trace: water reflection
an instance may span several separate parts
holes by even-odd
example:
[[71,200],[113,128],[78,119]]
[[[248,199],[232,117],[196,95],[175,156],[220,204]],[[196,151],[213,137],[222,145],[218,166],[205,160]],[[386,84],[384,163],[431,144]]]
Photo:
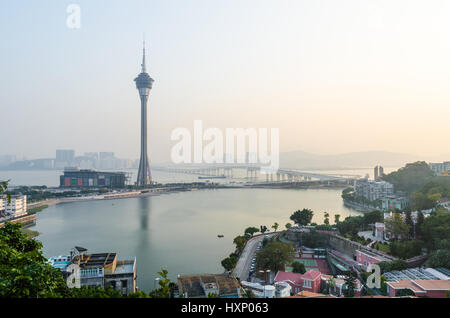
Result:
[[148,230],[149,215],[151,214],[151,198],[149,197],[144,197],[146,198],[139,198],[139,203],[140,225],[141,229],[145,231]]

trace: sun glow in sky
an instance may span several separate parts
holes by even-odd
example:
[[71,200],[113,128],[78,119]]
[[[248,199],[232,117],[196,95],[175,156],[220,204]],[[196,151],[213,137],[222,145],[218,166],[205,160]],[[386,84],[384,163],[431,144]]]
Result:
[[133,80],[140,71],[142,36],[144,31],[147,44],[147,70],[155,80],[149,101],[149,153],[153,162],[169,160],[171,146],[170,133],[177,127],[193,128],[193,120],[202,119],[205,127],[232,128],[280,128],[280,151],[301,150],[324,154],[376,150],[433,155],[449,153],[450,121],[450,2],[445,0],[418,1],[414,0],[365,1],[355,0],[241,0],[77,1],[81,9],[81,29],[68,29],[66,7],[74,1],[1,1],[0,5],[0,33],[2,40],[0,54],[0,133],[3,137],[1,154],[12,153],[29,157],[53,157],[56,148],[73,148],[79,153],[91,151],[113,151],[120,157],[138,158],[140,125],[139,97]]

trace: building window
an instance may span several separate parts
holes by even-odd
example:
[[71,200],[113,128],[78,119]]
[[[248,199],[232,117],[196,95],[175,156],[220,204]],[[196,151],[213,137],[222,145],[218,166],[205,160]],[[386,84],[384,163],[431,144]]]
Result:
[[309,288],[311,288],[311,281],[307,280],[304,280],[304,282],[303,286]]

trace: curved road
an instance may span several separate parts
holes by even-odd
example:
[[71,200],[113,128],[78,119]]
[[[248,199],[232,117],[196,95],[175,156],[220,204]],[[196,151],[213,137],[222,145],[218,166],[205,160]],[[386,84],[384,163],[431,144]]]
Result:
[[258,243],[263,241],[264,237],[270,237],[278,233],[269,233],[264,235],[260,235],[252,238],[248,241],[243,251],[233,272],[233,276],[238,277],[242,281],[247,281],[249,274],[252,259],[255,254],[257,249]]

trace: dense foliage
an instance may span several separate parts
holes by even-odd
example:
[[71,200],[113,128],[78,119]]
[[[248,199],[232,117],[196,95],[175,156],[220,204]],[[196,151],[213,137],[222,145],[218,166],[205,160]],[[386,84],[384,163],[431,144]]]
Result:
[[422,187],[433,178],[434,174],[426,162],[416,162],[412,163],[406,164],[406,166],[398,170],[386,175],[382,176],[382,179],[394,185],[395,191],[403,191],[408,193],[412,193],[418,190]]
[[411,195],[410,206],[412,210],[425,210],[430,209],[436,207],[437,202],[441,199],[450,197],[450,177],[434,177],[433,180],[427,183],[419,190]]
[[293,268],[292,272],[297,273],[304,274],[306,271],[305,265],[302,263],[294,261],[291,265]]
[[302,210],[298,210],[293,213],[290,218],[294,223],[301,226],[305,226],[311,223],[312,218],[314,214],[312,210],[308,209],[304,209]]
[[264,270],[269,269],[272,271],[276,272],[285,268],[285,264],[291,263],[295,255],[293,245],[277,241],[273,241],[268,243],[265,247],[261,249],[257,256],[257,267]]
[[109,287],[104,288],[94,287],[68,288],[65,281],[62,276],[60,270],[53,268],[42,254],[42,243],[33,239],[29,239],[26,235],[22,233],[20,224],[14,224],[7,222],[0,230],[0,298],[7,298],[120,298],[124,297],[139,298],[147,297],[160,298],[167,298],[173,296],[174,285],[167,277],[168,272],[164,269],[158,273],[161,277],[159,281],[159,287],[148,294],[142,291],[138,291],[127,296],[122,296],[120,292]]
[[60,297],[68,295],[68,289],[59,271],[46,263],[46,260],[41,251],[42,243],[35,240],[30,239],[20,231],[20,225],[7,222],[0,230],[0,297],[29,297],[33,298],[50,297]]

